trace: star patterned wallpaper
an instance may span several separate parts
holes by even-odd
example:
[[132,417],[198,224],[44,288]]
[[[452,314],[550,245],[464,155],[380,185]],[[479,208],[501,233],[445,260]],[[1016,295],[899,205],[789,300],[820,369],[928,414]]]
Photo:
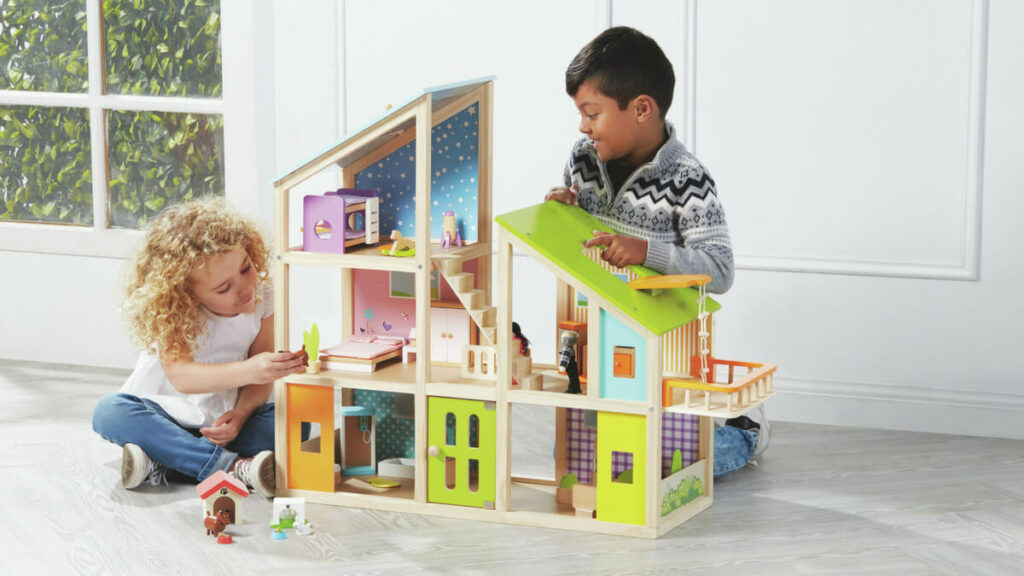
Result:
[[[432,128],[430,238],[437,240],[442,236],[443,213],[450,209],[455,213],[458,231],[464,241],[478,240],[478,123],[477,106],[473,104]],[[415,140],[355,175],[355,187],[377,190],[380,201],[379,228],[381,240],[390,236],[392,230],[399,230],[403,236],[414,236],[415,210]]]

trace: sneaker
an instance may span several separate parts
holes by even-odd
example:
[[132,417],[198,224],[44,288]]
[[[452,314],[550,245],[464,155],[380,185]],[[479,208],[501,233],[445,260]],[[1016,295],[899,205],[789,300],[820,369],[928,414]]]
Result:
[[764,402],[749,413],[751,420],[757,423],[759,427],[758,441],[752,456],[752,460],[760,460],[761,455],[767,450],[771,440],[772,430],[772,426],[766,415]]
[[275,466],[273,451],[265,450],[250,458],[240,458],[235,461],[233,468],[234,475],[246,485],[249,489],[267,497],[272,497],[275,493]]
[[154,486],[167,485],[165,478],[167,469],[162,465],[150,459],[139,445],[127,443],[123,446],[122,465],[122,484],[125,489],[133,489],[144,484]]

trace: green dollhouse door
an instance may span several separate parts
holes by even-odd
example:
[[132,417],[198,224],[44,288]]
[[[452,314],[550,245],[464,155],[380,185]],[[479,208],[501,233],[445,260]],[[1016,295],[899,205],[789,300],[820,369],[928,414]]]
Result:
[[450,504],[493,509],[495,498],[495,444],[496,414],[493,402],[435,397],[429,397],[428,405],[428,502]]

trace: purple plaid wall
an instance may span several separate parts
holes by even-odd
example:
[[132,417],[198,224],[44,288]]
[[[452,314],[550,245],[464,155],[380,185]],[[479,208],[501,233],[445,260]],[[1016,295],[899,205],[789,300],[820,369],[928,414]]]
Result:
[[[664,413],[662,427],[663,442],[662,455],[662,469],[663,477],[669,474],[674,450],[681,450],[683,468],[698,460],[699,429],[697,416],[668,413]],[[597,434],[596,428],[587,428],[584,424],[584,411],[577,409],[567,409],[567,458],[568,472],[575,474],[580,483],[591,484],[595,457],[594,451]],[[612,477],[616,477],[632,464],[629,454],[614,454]]]

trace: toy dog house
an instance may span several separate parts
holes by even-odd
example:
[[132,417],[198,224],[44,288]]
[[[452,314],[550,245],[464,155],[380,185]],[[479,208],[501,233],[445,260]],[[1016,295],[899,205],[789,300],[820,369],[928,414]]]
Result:
[[195,487],[204,504],[204,516],[215,516],[222,510],[227,510],[231,523],[242,524],[241,507],[241,501],[249,495],[248,488],[238,479],[230,475],[219,469]]

